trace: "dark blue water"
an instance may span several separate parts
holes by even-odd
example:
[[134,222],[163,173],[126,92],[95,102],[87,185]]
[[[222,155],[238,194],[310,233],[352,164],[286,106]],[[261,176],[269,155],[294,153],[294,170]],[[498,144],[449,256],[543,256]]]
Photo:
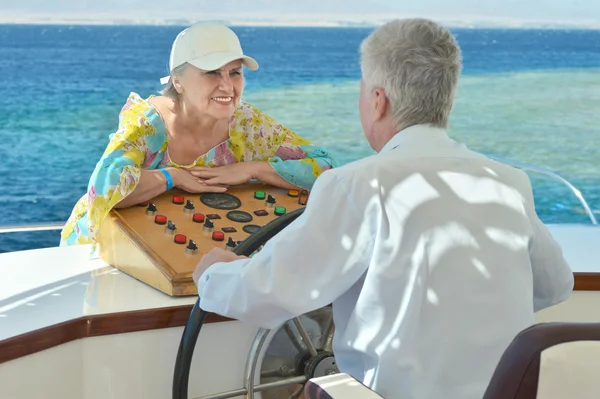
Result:
[[[108,135],[115,130],[118,112],[130,91],[146,96],[160,89],[159,78],[166,75],[170,44],[182,27],[138,26],[30,26],[0,25],[0,75],[3,81],[0,99],[0,189],[1,225],[65,221],[74,204],[85,191],[90,174],[107,143]],[[267,89],[279,89],[299,85],[326,83],[340,84],[360,79],[358,44],[372,31],[364,28],[268,28],[234,27],[247,53],[259,60],[260,70],[247,74],[246,92],[256,92]],[[469,76],[526,71],[600,68],[600,31],[456,29],[455,33],[463,51],[465,76]],[[0,235],[0,252],[58,245],[57,232]],[[540,204],[540,212],[551,222],[586,221],[582,216],[560,211],[560,204]],[[352,161],[341,148],[334,148],[342,162]],[[598,182],[585,175],[580,181],[592,188]],[[313,109],[307,97],[306,115],[328,111]],[[543,183],[536,190],[545,190]]]

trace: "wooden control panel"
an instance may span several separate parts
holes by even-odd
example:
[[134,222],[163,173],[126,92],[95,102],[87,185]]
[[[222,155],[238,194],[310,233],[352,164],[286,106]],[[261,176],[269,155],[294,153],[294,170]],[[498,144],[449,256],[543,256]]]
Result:
[[308,198],[308,191],[282,189],[260,183],[249,183],[229,188],[226,193],[212,193],[192,194],[176,189],[171,190],[147,202],[124,209],[113,209],[101,225],[99,237],[100,257],[115,268],[171,296],[197,295],[197,288],[192,279],[192,274],[202,256],[215,246],[231,250],[256,230],[278,217],[306,205]]

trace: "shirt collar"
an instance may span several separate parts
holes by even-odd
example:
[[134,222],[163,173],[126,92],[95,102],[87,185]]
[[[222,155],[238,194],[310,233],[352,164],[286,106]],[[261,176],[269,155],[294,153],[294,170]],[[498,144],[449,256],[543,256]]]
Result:
[[398,132],[389,140],[381,150],[380,153],[388,151],[404,144],[427,141],[433,139],[448,139],[448,137],[445,129],[434,127],[428,124],[418,124],[406,128]]

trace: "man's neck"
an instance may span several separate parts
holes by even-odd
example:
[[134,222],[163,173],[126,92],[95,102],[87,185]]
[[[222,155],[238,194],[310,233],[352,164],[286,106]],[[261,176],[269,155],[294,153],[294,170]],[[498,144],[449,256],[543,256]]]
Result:
[[380,133],[377,134],[381,141],[378,146],[378,148],[373,148],[376,152],[380,152],[394,136],[400,132],[404,128],[398,128],[397,125],[390,122],[387,126],[382,126]]
[[412,137],[418,137],[425,140],[429,139],[431,137],[437,137],[441,134],[445,134],[446,129],[434,127],[430,124],[425,123],[421,124],[407,124],[396,130],[389,130],[379,135],[383,138],[384,143],[380,144],[382,148],[376,151],[380,152],[385,149],[393,148],[399,144],[389,143],[393,140],[398,143],[404,140],[412,140]]

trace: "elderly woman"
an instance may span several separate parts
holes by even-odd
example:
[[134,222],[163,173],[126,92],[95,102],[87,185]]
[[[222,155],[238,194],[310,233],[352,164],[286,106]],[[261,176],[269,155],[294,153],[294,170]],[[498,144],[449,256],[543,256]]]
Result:
[[284,188],[311,188],[318,176],[325,170],[335,166],[335,162],[326,150],[297,135],[251,105],[241,100],[244,87],[243,65],[252,70],[259,68],[257,62],[244,54],[236,34],[225,26],[212,23],[200,23],[187,28],[178,35],[173,44],[170,57],[170,75],[160,80],[166,87],[160,96],[150,96],[147,100],[132,92],[120,113],[118,130],[110,136],[109,144],[91,176],[87,193],[77,203],[61,234],[61,245],[94,244],[100,225],[112,208],[128,207],[155,197],[174,187],[193,193],[226,191],[227,186],[241,184],[253,179]]

